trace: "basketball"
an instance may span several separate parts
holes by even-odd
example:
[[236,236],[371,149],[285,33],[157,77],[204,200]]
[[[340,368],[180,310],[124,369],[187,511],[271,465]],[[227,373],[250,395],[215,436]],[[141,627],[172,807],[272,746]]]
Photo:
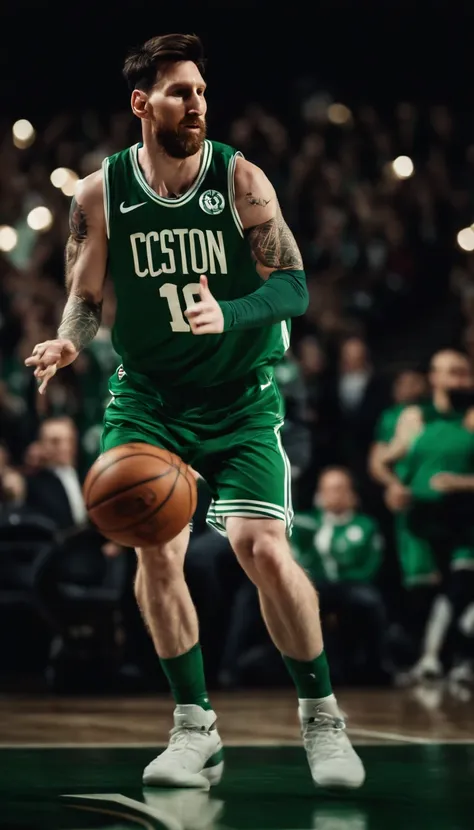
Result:
[[83,489],[85,502],[90,520],[103,535],[110,540],[128,547],[143,547],[166,542],[177,536],[190,521],[196,508],[197,500],[196,481],[190,468],[176,455],[167,450],[143,443],[129,443],[111,449],[99,456],[87,474]]

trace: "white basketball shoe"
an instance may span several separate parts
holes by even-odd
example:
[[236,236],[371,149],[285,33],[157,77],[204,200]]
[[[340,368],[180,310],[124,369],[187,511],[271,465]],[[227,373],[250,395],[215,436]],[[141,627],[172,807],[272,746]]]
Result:
[[224,767],[222,742],[216,728],[216,714],[213,710],[207,711],[196,705],[177,705],[174,712],[174,727],[170,733],[170,738],[167,748],[144,769],[143,782],[145,786],[168,787],[194,787],[208,790],[211,786],[219,783],[222,777]]
[[314,782],[317,786],[327,788],[343,788],[354,789],[360,787],[365,782],[365,771],[361,760],[353,748],[347,735],[345,723],[337,707],[336,701],[316,702],[308,707],[309,701],[305,701],[305,710],[303,715],[301,705],[299,709],[299,716],[304,744],[311,773]]

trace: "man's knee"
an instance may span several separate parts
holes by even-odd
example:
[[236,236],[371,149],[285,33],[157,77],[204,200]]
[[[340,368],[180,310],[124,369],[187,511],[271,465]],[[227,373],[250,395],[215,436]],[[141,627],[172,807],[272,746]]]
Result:
[[156,586],[167,584],[183,576],[184,560],[189,539],[189,532],[187,528],[174,539],[168,542],[144,547],[136,548],[138,563],[135,585],[135,593],[138,597],[143,588],[145,583],[151,582]]
[[291,559],[289,548],[286,538],[286,531],[284,523],[278,520],[268,519],[249,519],[237,517],[228,517],[226,526],[229,541],[236,555],[244,570],[261,576],[266,579],[278,579],[286,569]]

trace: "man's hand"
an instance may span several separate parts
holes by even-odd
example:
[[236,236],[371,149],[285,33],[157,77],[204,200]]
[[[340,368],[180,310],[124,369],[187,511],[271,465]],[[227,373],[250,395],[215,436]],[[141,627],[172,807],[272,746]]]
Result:
[[35,377],[42,381],[39,387],[40,394],[44,394],[48,383],[55,374],[58,369],[68,365],[76,359],[78,352],[71,340],[61,339],[46,341],[35,346],[30,357],[25,360],[25,366],[36,366],[34,373]]
[[189,307],[184,313],[189,322],[193,334],[219,334],[223,332],[224,326],[224,321],[223,314],[219,305],[209,290],[207,277],[201,274],[200,281],[200,301]]
[[472,477],[465,476],[451,473],[438,473],[430,479],[430,486],[433,490],[444,493],[459,492],[473,488],[469,486],[469,478],[472,482]]
[[411,497],[410,490],[400,482],[394,482],[388,486],[385,492],[385,503],[392,512],[399,512],[409,505]]

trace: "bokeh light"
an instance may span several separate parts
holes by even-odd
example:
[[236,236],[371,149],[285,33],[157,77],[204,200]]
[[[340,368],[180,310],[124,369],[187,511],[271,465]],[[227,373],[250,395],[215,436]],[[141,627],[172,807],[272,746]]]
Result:
[[53,218],[51,211],[46,206],[37,206],[30,211],[27,217],[27,223],[31,229],[42,232],[47,231],[52,226]]
[[16,246],[18,240],[18,236],[16,230],[9,226],[4,225],[0,227],[0,251],[5,252],[9,252],[13,250]]

